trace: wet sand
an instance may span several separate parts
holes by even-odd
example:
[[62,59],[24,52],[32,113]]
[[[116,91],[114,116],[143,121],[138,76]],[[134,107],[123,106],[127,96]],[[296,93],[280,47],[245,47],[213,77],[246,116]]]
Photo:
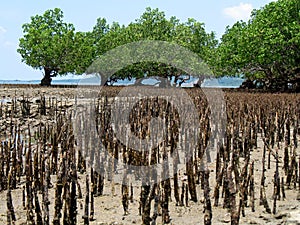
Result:
[[[300,224],[300,190],[290,189],[286,188],[286,199],[281,199],[277,201],[277,212],[275,215],[267,213],[262,205],[259,205],[259,194],[262,169],[262,158],[263,142],[259,136],[258,147],[251,152],[251,158],[255,163],[255,169],[254,173],[255,177],[255,212],[252,212],[249,206],[245,209],[246,216],[240,218],[240,224]],[[110,181],[105,180],[104,195],[95,198],[95,220],[89,223],[102,225],[115,224],[142,224],[141,216],[138,215],[140,187],[134,187],[134,198],[133,202],[129,204],[129,214],[124,216],[122,204],[121,185],[117,183],[113,185]],[[0,90],[0,97],[6,100],[3,106],[7,104],[15,97],[19,100],[26,98],[32,102],[32,112],[35,108],[34,104],[42,94],[47,98],[55,97],[59,102],[63,102],[70,106],[74,104],[78,89],[74,88],[26,88],[1,87]],[[172,190],[172,198],[170,204],[170,208],[171,224],[177,225],[186,224],[203,224],[203,191],[197,184],[197,192],[199,201],[196,203],[190,201],[188,207],[184,206],[176,206]],[[22,205],[22,185],[18,185],[18,189],[12,191],[12,198],[17,220],[15,224],[26,224],[26,212]],[[275,168],[275,160],[272,156],[270,169],[266,169],[266,194],[270,208],[273,209],[274,174]],[[223,199],[220,197],[220,206],[212,208],[212,224],[230,224],[230,212],[222,207]],[[6,190],[0,193],[0,224],[6,224]],[[77,224],[83,224],[82,216],[84,212],[84,197],[77,201],[78,214],[77,219]],[[215,166],[213,162],[210,166],[211,171],[210,176],[210,185],[211,189],[210,194],[213,205],[214,202],[213,197],[213,192],[215,184]],[[24,128],[31,124],[35,124],[42,120],[47,120],[48,118],[39,118],[34,116],[19,122]],[[55,186],[49,190],[50,210],[50,224],[52,222],[54,211],[54,200]],[[282,168],[283,164],[284,151],[279,151],[279,158],[281,162],[279,164],[280,170],[280,176],[284,176]],[[85,193],[85,176],[81,173],[80,180],[83,196]],[[10,122],[6,120],[0,120],[0,128],[3,127],[0,136],[3,134],[4,124]],[[163,224],[160,215],[157,219],[157,224]],[[56,176],[52,175],[52,183],[55,183]],[[300,146],[296,150],[299,158],[300,152]],[[40,202],[43,197],[39,194]],[[112,192],[112,186],[116,189]],[[300,139],[298,134],[298,141]]]

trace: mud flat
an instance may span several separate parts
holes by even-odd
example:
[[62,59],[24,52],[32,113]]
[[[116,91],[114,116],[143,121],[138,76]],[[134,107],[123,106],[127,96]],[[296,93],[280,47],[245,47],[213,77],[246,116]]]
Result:
[[[140,177],[145,187],[131,182],[125,173],[118,179],[113,179],[119,175],[111,159],[123,160],[132,164],[148,166],[161,163],[162,159],[174,160],[174,149],[182,150],[182,144],[187,142],[184,138],[185,132],[177,129],[183,117],[171,106],[158,98],[139,102],[136,106],[132,119],[131,131],[147,140],[150,131],[146,125],[154,114],[159,119],[168,110],[166,126],[168,137],[163,144],[153,151],[138,153],[116,141],[110,122],[109,114],[111,102],[120,92],[121,88],[113,87],[101,90],[100,95],[98,90],[59,87],[45,88],[34,86],[20,87],[0,86],[1,107],[0,114],[0,138],[1,142],[0,171],[0,224],[10,224],[15,218],[15,224],[48,224],[88,224],[141,224],[202,224],[206,221],[216,224],[229,224],[238,219],[239,224],[300,224],[300,94],[247,93],[235,91],[224,92],[224,99],[226,122],[211,126],[207,100],[200,89],[186,89],[199,113],[199,145],[192,149],[192,158],[173,174],[169,166],[161,171],[169,170],[170,175],[169,179],[148,184],[144,177]],[[224,136],[213,145],[219,154],[211,163],[203,165],[201,159],[213,135],[222,124],[225,131]],[[93,128],[86,119],[95,111],[98,129]],[[85,104],[78,104],[83,95],[87,98]],[[155,180],[155,171],[146,175]],[[95,146],[102,149],[94,152]],[[91,104],[88,100],[95,97]],[[125,102],[121,107],[127,107]],[[94,159],[93,163],[88,160]]]

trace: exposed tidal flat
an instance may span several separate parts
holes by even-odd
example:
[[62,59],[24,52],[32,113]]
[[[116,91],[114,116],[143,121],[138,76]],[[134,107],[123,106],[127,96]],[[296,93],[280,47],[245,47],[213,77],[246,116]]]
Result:
[[[191,150],[183,125],[187,111],[180,111],[164,100],[167,92],[163,89],[157,89],[161,96],[137,101],[129,115],[129,129],[124,131],[126,136],[133,134],[143,140],[149,140],[152,131],[148,125],[152,117],[161,118],[166,134],[162,143],[148,151],[139,151],[119,141],[111,121],[112,104],[117,99],[121,112],[126,109],[129,97],[120,97],[123,87],[108,87],[100,90],[87,88],[43,88],[36,86],[0,86],[0,95],[2,100],[0,112],[0,137],[1,141],[0,174],[0,224],[6,224],[8,219],[15,220],[15,224],[25,224],[33,221],[37,224],[49,224],[66,221],[83,224],[89,220],[89,224],[146,224],[151,222],[177,224],[203,224],[205,219],[211,220],[212,224],[227,224],[238,219],[240,224],[300,224],[300,206],[300,94],[242,92],[235,89],[222,89],[223,98],[221,112],[213,112],[204,89],[194,88],[183,89],[188,95],[198,112],[197,143]],[[167,159],[171,163],[161,170],[148,172],[147,177],[136,174],[127,174],[118,169],[121,164],[149,167],[156,164],[160,164]],[[203,163],[202,159],[208,146],[213,146],[218,154],[209,162]],[[192,153],[186,163],[177,161],[177,152],[182,154],[187,149]],[[211,123],[212,113],[216,113],[220,118]],[[136,92],[127,89],[130,98],[134,98]],[[162,180],[160,173],[166,173],[170,175]],[[180,106],[186,106],[186,102],[181,102]]]

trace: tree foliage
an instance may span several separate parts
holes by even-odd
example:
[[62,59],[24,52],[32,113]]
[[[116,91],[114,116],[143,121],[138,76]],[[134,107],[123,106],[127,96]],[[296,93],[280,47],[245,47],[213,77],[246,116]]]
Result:
[[[44,14],[31,17],[31,22],[23,25],[24,37],[20,39],[18,52],[21,54],[23,62],[36,69],[43,69],[45,74],[41,84],[50,85],[52,77],[69,73],[78,74],[97,72],[97,67],[88,67],[103,55],[121,46],[142,41],[161,41],[181,46],[194,53],[212,68],[215,73],[220,76],[238,76],[242,75],[252,83],[260,84],[266,89],[287,89],[289,85],[299,89],[300,77],[300,23],[299,0],[279,0],[270,3],[258,10],[254,10],[248,22],[238,21],[232,26],[227,27],[219,45],[213,32],[206,32],[204,23],[199,22],[191,18],[184,23],[174,16],[167,18],[164,12],[157,9],[146,8],[145,12],[133,22],[126,26],[115,22],[108,24],[105,18],[98,18],[96,24],[91,32],[76,32],[73,25],[63,21],[63,12],[59,9],[47,10]],[[148,60],[135,62],[117,70],[108,77],[100,74],[106,83],[112,83],[121,79],[128,79],[149,77],[166,78],[169,82],[174,81],[173,85],[180,85],[188,79],[190,75],[199,76],[200,83],[206,74],[202,73],[194,74],[173,65],[183,64],[184,60],[178,58],[178,62],[171,64],[164,59],[160,61]],[[138,48],[125,51],[119,61],[138,55],[142,52],[146,54],[155,54],[144,49]],[[113,71],[117,59],[113,59],[109,65]],[[168,53],[176,55],[176,51]]]
[[[21,54],[23,62],[36,69],[44,69],[43,85],[50,85],[52,77],[59,75],[64,75],[68,73],[81,74],[85,72],[89,65],[104,54],[120,46],[134,42],[149,40],[150,41],[163,41],[177,44],[188,49],[192,52],[197,54],[203,61],[208,60],[211,52],[215,47],[217,43],[215,39],[214,33],[206,33],[203,23],[198,22],[194,19],[190,19],[186,22],[182,23],[176,17],[166,18],[165,13],[156,9],[147,8],[145,12],[137,19],[133,22],[126,26],[120,25],[117,21],[110,24],[103,18],[98,18],[96,24],[91,32],[75,32],[74,25],[63,22],[63,12],[57,8],[53,10],[48,10],[42,15],[38,15],[31,17],[31,22],[23,25],[24,37],[20,39],[18,52]],[[183,74],[192,75],[188,71],[184,71],[171,65],[164,59],[164,63],[155,61],[140,61],[126,66],[117,71],[109,77],[102,77],[102,80],[112,83],[118,80],[123,79],[141,78],[153,76],[160,78],[166,78],[170,81],[171,79],[175,80],[175,84],[182,84],[187,78]],[[130,57],[135,54],[132,50],[121,57]],[[147,52],[147,49],[138,49],[146,54],[154,54]],[[168,52],[169,56],[177,52]],[[110,66],[114,66],[111,62]]]
[[42,15],[38,15],[31,17],[31,23],[26,23],[22,26],[24,35],[25,36],[20,39],[18,52],[21,54],[22,60],[24,62],[28,65],[36,69],[44,69],[44,77],[41,83],[43,85],[50,85],[52,77],[59,75],[64,75],[68,73],[81,74],[85,71],[87,65],[91,63],[92,41],[93,39],[89,35],[82,32],[77,32],[76,34],[73,24],[63,22],[63,13],[60,9],[56,8],[52,10],[48,10]]
[[248,80],[258,82],[266,89],[283,90],[287,89],[289,84],[297,86],[300,80],[300,50],[299,46],[300,40],[300,21],[299,0],[277,0],[279,1],[269,3],[264,7],[258,10],[252,12],[251,18],[248,22],[238,21],[231,27],[227,27],[226,31],[222,38],[222,41],[218,47],[216,57],[215,69],[221,75],[239,75],[243,74]]
[[[115,22],[110,26],[100,18],[93,30],[94,37],[97,37],[96,51],[98,56],[99,56],[117,47],[134,42],[149,40],[163,41],[177,44],[184,47],[197,54],[201,59],[205,60],[209,58],[210,53],[217,43],[215,39],[214,33],[206,33],[203,23],[198,22],[194,19],[190,19],[186,22],[182,23],[174,16],[169,19],[166,18],[165,13],[156,9],[146,8],[146,11],[138,19],[126,26],[122,26]],[[112,82],[121,79],[129,79],[136,78],[136,79],[153,76],[166,78],[170,81],[173,77],[176,83],[182,84],[186,79],[186,77],[181,75],[188,73],[187,71],[183,71],[169,64],[158,62],[145,61],[143,62],[139,62],[121,69],[109,78],[107,82]],[[128,55],[123,57],[130,57],[130,54],[135,54],[131,51]],[[144,49],[145,54],[147,54],[147,49]]]

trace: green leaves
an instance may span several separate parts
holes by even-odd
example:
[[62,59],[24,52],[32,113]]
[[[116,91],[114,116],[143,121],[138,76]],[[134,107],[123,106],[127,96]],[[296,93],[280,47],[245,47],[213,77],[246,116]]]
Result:
[[93,45],[92,40],[87,34],[81,32],[77,34],[73,25],[69,23],[65,23],[63,20],[63,13],[60,9],[56,8],[52,10],[48,10],[42,15],[38,15],[31,17],[31,22],[22,25],[24,36],[20,39],[18,53],[20,53],[23,62],[36,69],[44,69],[48,80],[51,82],[50,76],[63,75],[70,73],[80,74],[84,72],[86,67],[91,63],[93,54],[92,55],[93,50],[91,49]]
[[[190,19],[186,22],[182,23],[174,16],[169,19],[166,18],[165,13],[156,9],[146,8],[146,11],[138,19],[126,26],[121,26],[117,23],[113,23],[110,27],[103,19],[99,18],[96,25],[93,30],[93,36],[96,37],[96,47],[97,57],[99,57],[103,54],[120,46],[134,42],[149,40],[164,41],[171,43],[175,43],[186,48],[195,53],[204,60],[210,59],[211,54],[217,43],[215,39],[214,33],[206,33],[203,23],[198,22],[194,19]],[[179,76],[188,73],[166,63],[152,62],[148,60],[148,61],[136,63],[127,66],[114,74],[114,79],[139,78],[146,76],[159,76],[169,78],[170,81],[173,76],[177,81]],[[146,54],[153,54],[153,52],[147,53],[147,49],[139,50]],[[126,53],[121,53],[125,56],[129,58],[131,53],[127,53],[129,55],[124,55]],[[153,59],[158,57],[152,56]]]
[[[269,4],[258,10],[254,10],[248,23],[242,22],[237,22],[232,27],[228,27],[217,50],[217,62],[214,69],[220,74],[233,75],[247,74],[249,79],[255,79],[261,76],[261,81],[272,85],[265,88],[280,88],[277,84],[279,79],[285,83],[285,89],[288,83],[296,82],[297,76],[294,71],[299,67],[300,52],[299,43],[300,24],[299,21],[299,0],[279,0]],[[255,75],[259,72],[259,76]]]
[[[169,19],[166,18],[165,13],[156,9],[146,8],[145,12],[137,19],[127,26],[121,25],[117,22],[113,22],[110,26],[104,18],[98,18],[96,24],[91,32],[76,32],[73,25],[63,21],[63,13],[59,8],[47,10],[43,15],[32,16],[30,23],[26,23],[22,26],[24,35],[20,40],[18,52],[20,53],[23,62],[36,69],[44,69],[44,75],[42,82],[50,86],[52,76],[63,75],[68,73],[79,74],[85,73],[87,68],[97,59],[107,52],[125,44],[147,40],[165,41],[171,43],[175,43],[186,48],[194,53],[204,60],[209,60],[217,44],[214,33],[205,33],[204,24],[192,19],[182,23],[174,16]],[[128,65],[111,75],[111,80],[138,78],[146,76],[162,76],[170,79],[175,76],[175,80],[179,80],[179,76],[189,72],[176,68],[172,64],[151,61],[149,56],[147,60],[133,63],[132,65]],[[121,57],[130,57],[130,54],[140,54],[140,52],[128,52]],[[147,53],[147,49],[138,49],[142,52],[151,56],[152,52]],[[152,59],[157,58],[154,54]],[[170,54],[176,55],[176,52]]]
[[[213,32],[207,34],[204,24],[190,17],[186,22],[182,22],[174,16],[168,19],[163,12],[158,9],[147,8],[141,16],[127,26],[114,22],[110,25],[104,18],[99,18],[91,32],[76,32],[73,25],[63,21],[63,12],[57,8],[48,10],[42,15],[32,16],[30,23],[25,23],[22,27],[24,35],[20,40],[18,51],[26,64],[36,69],[43,69],[46,80],[51,82],[51,77],[58,75],[64,75],[68,73],[83,74],[92,62],[111,50],[123,45],[138,41],[151,40],[164,41],[177,44],[196,54],[214,70],[215,74],[220,76],[229,75],[233,76],[242,74],[250,80],[257,80],[275,87],[279,79],[285,83],[285,89],[288,83],[296,84],[300,79],[300,4],[299,0],[279,0],[271,3],[260,9],[253,11],[249,22],[238,21],[231,27],[227,27],[219,45]],[[171,79],[179,80],[179,76],[188,73],[167,63],[149,61],[134,63],[114,72],[112,80],[138,78],[146,76],[162,76]],[[128,52],[124,57],[129,57],[133,53]],[[147,48],[142,50],[146,52]]]

